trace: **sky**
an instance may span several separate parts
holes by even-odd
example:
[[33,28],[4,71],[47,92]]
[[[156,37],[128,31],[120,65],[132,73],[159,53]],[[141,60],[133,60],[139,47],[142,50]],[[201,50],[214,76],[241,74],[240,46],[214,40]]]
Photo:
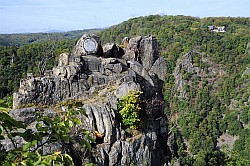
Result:
[[250,17],[250,0],[0,0],[0,34],[21,33],[30,33],[54,31],[62,31],[79,30],[97,28],[104,28],[118,24],[131,18],[156,14],[165,15],[184,15],[198,17],[215,17],[219,16],[232,17]]

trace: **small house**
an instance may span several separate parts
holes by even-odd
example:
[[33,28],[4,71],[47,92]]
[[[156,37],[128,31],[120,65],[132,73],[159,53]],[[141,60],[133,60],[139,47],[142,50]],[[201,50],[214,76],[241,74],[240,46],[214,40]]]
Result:
[[225,27],[226,26],[208,26],[208,29],[213,32],[217,32],[221,33],[222,32],[226,32]]

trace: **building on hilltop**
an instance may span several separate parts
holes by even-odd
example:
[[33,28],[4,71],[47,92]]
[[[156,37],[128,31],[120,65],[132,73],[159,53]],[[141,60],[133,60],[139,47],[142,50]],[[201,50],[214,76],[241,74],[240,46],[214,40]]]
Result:
[[208,26],[208,29],[213,32],[220,32],[218,33],[226,32],[225,27],[226,26]]

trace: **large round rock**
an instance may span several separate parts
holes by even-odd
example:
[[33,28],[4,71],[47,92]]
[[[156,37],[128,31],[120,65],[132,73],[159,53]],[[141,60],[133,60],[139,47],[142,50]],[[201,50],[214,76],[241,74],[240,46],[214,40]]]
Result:
[[103,51],[101,44],[100,39],[98,36],[94,35],[86,34],[87,35],[83,35],[79,41],[77,43],[74,49],[74,54],[82,56],[89,55],[94,55],[98,56],[102,55]]

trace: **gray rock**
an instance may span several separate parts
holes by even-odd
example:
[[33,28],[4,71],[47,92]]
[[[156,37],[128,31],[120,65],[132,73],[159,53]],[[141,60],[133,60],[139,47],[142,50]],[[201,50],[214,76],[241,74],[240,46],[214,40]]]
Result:
[[115,92],[116,97],[119,98],[120,98],[126,95],[131,91],[140,91],[141,89],[139,84],[134,82],[123,82],[117,89]]
[[157,59],[158,59],[159,55],[158,43],[155,37],[150,35],[151,36],[144,37],[140,42],[140,49],[139,56],[142,64],[147,71],[149,71]]
[[[86,115],[79,115],[83,124],[79,127],[89,130],[92,134],[96,131],[100,133],[103,137],[93,147],[93,151],[89,154],[90,160],[100,165],[162,165],[168,161],[163,160],[167,147],[167,121],[163,111],[162,88],[166,73],[166,64],[163,58],[159,57],[157,40],[152,36],[142,37],[140,36],[129,40],[124,40],[123,44],[127,44],[124,55],[120,59],[120,48],[114,44],[107,44],[104,48],[104,54],[102,54],[102,50],[99,39],[94,36],[84,36],[77,42],[72,55],[66,54],[61,54],[59,59],[58,66],[53,67],[53,75],[49,74],[44,77],[28,77],[20,81],[20,88],[18,92],[14,94],[13,104],[15,108],[23,106],[27,104],[40,104],[48,106],[72,99],[82,101],[84,104],[83,108],[86,110]],[[122,128],[117,115],[117,100],[130,92],[128,91],[142,91],[141,114],[143,126],[143,131],[129,134]],[[17,109],[10,112],[13,117],[29,123],[34,121],[34,113],[37,111],[35,107],[31,108]],[[49,145],[46,151],[53,151],[60,146],[55,145]],[[91,40],[88,41],[84,48],[84,43],[87,39],[92,39],[97,43],[96,47],[91,44]],[[94,134],[93,137],[97,139]],[[74,145],[73,148],[78,145]]]
[[111,144],[116,141],[114,140],[119,140],[121,136],[118,125],[116,122],[116,117],[114,111],[109,106],[105,105],[95,105],[97,106],[91,105],[85,105],[84,107],[86,111],[87,117],[86,117],[82,120],[87,123],[84,124],[84,127],[89,129],[89,131],[97,131],[103,135],[104,142],[110,144]]
[[63,53],[59,55],[58,66],[65,66],[69,64],[69,54],[67,53]]
[[167,70],[166,61],[163,59],[165,58],[159,57],[155,62],[149,71],[149,74],[152,75],[157,75],[157,76],[160,80],[164,81],[166,76]]
[[[121,141],[116,141],[111,148],[111,149],[109,153],[109,165],[121,165],[120,162],[120,161],[122,157],[122,146]],[[125,164],[127,164],[126,162]]]
[[92,71],[96,72],[100,71],[101,67],[101,59],[94,56],[86,56],[88,57],[83,57],[84,65],[84,70],[87,71]]
[[31,108],[25,108],[13,110],[10,110],[9,113],[12,117],[19,121],[21,121],[27,124],[29,124],[35,121],[35,113],[39,112],[37,111],[39,110],[34,107],[29,107]]
[[103,50],[101,45],[100,38],[98,36],[94,35],[86,34],[87,35],[83,35],[80,40],[79,40],[74,48],[73,53],[76,55],[82,56],[91,55],[93,54],[99,56],[103,54]]
[[130,38],[127,37],[123,38],[121,45],[122,43],[122,45],[129,44],[129,39]]
[[152,86],[154,86],[154,83],[148,72],[141,64],[136,61],[129,61],[131,70],[135,71],[135,73],[139,75],[143,78]]
[[114,43],[108,43],[104,45],[103,48],[103,57],[106,58],[110,58],[110,57],[114,58],[118,58],[119,56],[119,47]]
[[133,38],[129,40],[129,43],[125,49],[125,54],[121,57],[124,59],[128,61],[135,60],[135,61],[139,61],[139,52],[140,42],[142,39],[142,37],[140,36]]

